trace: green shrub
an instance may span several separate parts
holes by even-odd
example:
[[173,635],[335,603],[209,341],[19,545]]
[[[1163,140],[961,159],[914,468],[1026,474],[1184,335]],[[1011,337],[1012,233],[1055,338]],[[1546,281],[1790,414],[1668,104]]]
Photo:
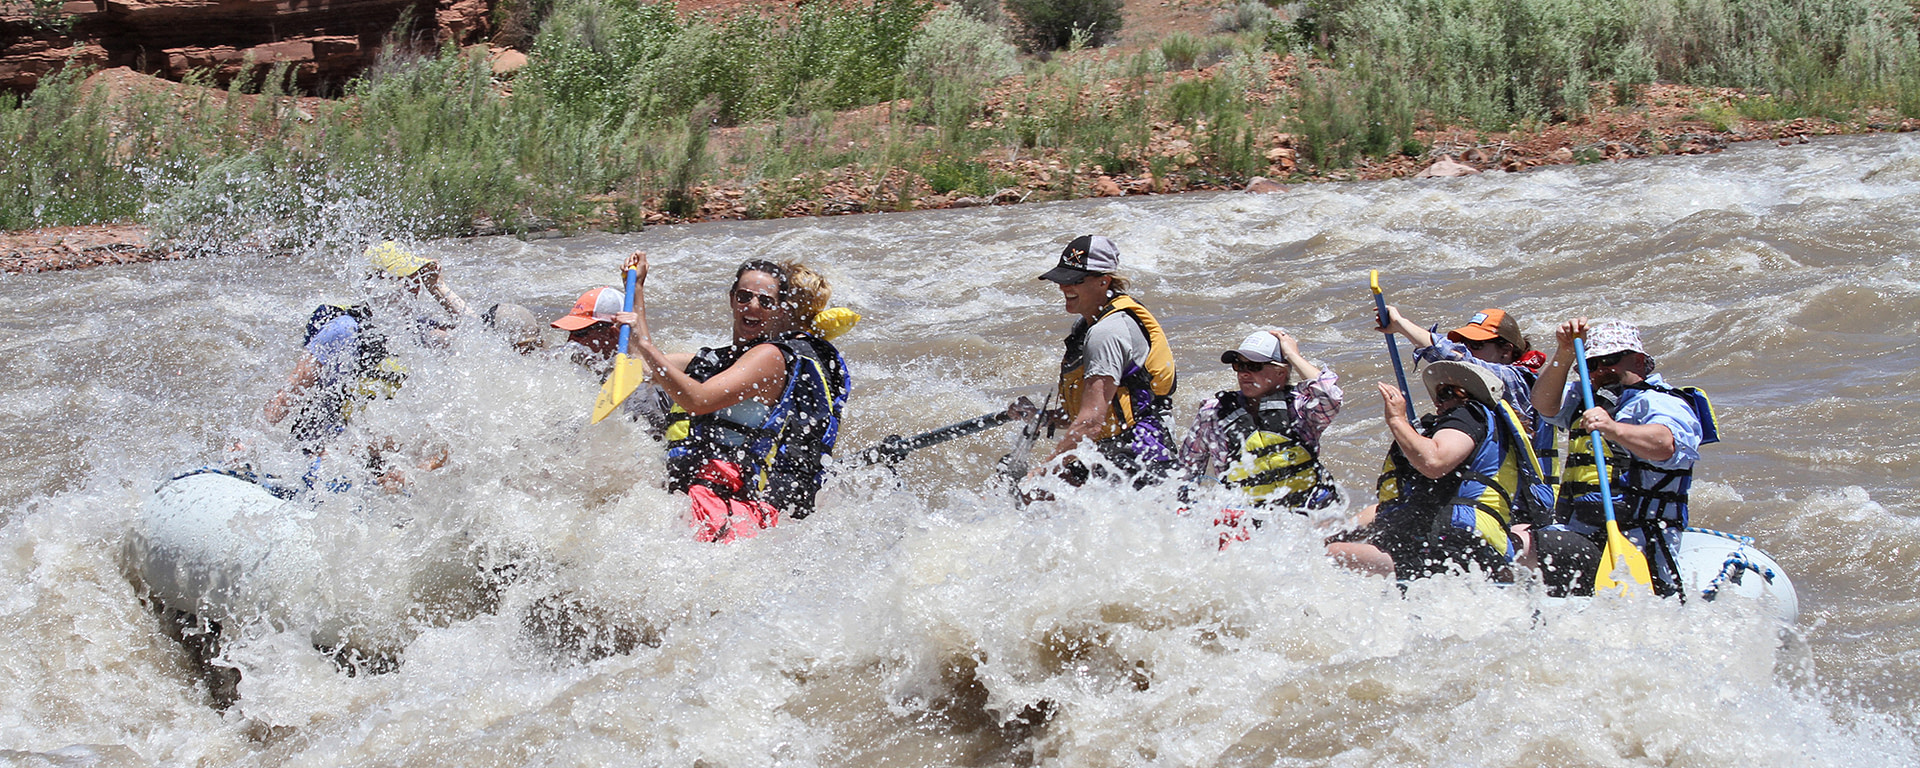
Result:
[[922,30],[908,44],[901,66],[906,93],[915,99],[915,115],[923,121],[940,125],[949,136],[957,135],[978,112],[987,90],[1000,81],[1019,73],[1019,63],[1013,46],[1006,42],[999,29],[976,19],[957,9],[950,8],[933,15]]
[[1078,35],[1087,46],[1100,46],[1115,39],[1122,27],[1122,0],[1005,0],[1006,11],[1016,20],[1024,46],[1030,51],[1043,52],[1068,48]]
[[1277,15],[1272,8],[1259,0],[1243,0],[1232,8],[1215,15],[1212,22],[1213,30],[1218,33],[1233,33],[1256,31],[1264,34],[1277,19]]
[[1164,58],[1167,69],[1173,71],[1184,71],[1192,68],[1203,52],[1204,44],[1199,38],[1189,33],[1177,31],[1170,34],[1162,40],[1159,49]]

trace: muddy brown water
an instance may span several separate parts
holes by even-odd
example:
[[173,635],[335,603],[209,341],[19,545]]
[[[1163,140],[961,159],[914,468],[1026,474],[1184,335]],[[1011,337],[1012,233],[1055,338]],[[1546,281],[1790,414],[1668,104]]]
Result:
[[[819,515],[728,547],[690,542],[681,499],[658,490],[658,450],[630,425],[583,426],[599,382],[550,358],[516,356],[477,328],[463,329],[448,352],[414,351],[412,381],[355,428],[449,451],[448,468],[418,476],[408,497],[357,491],[327,504],[350,527],[395,521],[524,575],[488,600],[427,591],[408,615],[363,617],[402,663],[387,674],[349,674],[313,650],[301,626],[238,627],[220,662],[243,670],[239,701],[223,713],[122,575],[121,543],[143,499],[171,473],[225,460],[237,440],[257,467],[297,476],[300,462],[256,414],[295,359],[301,323],[319,300],[354,298],[355,248],[380,222],[343,218],[337,243],[293,258],[229,257],[0,278],[0,749],[9,761],[101,759],[119,764],[646,765],[1920,765],[1919,399],[1913,381],[1920,358],[1920,139],[1879,136],[1465,179],[1312,185],[1281,195],[1206,194],[840,218],[698,225],[535,242],[498,238],[424,244],[476,308],[506,300],[558,315],[582,289],[613,281],[624,252],[650,251],[656,337],[679,349],[722,340],[725,281],[743,258],[801,256],[831,277],[837,301],[867,316],[842,342],[857,380],[841,452],[981,414],[1050,383],[1067,323],[1057,290],[1034,279],[1074,233],[1111,235],[1141,298],[1167,326],[1181,370],[1180,426],[1201,397],[1233,384],[1217,354],[1257,327],[1285,326],[1339,375],[1348,399],[1324,450],[1341,482],[1365,495],[1386,444],[1374,382],[1393,376],[1370,324],[1369,268],[1408,316],[1449,327],[1486,305],[1511,309],[1537,344],[1573,314],[1636,321],[1666,375],[1712,393],[1726,439],[1704,450],[1694,522],[1755,537],[1797,580],[1803,616],[1783,631],[1753,605],[1610,601],[1574,608],[1466,579],[1435,579],[1406,591],[1331,568],[1305,524],[1275,526],[1221,553],[1205,521],[1173,514],[1169,495],[1091,490],[1021,510],[991,480],[1005,430],[922,451],[893,471],[845,468],[822,494]],[[445,548],[374,549],[344,533],[330,552],[337,604]],[[556,599],[576,626],[553,630]]]

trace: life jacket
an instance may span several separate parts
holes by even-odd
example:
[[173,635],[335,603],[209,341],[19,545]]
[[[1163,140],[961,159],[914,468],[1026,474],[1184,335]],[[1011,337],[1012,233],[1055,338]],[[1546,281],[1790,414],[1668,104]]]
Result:
[[[797,520],[813,512],[814,498],[824,479],[824,462],[836,443],[841,413],[852,383],[843,358],[828,341],[799,332],[769,342],[781,350],[787,366],[786,384],[779,399],[771,408],[750,400],[709,414],[693,415],[677,405],[672,408],[667,426],[669,489],[684,492],[701,479],[700,472],[709,460],[719,459],[740,466],[740,496],[773,505]],[[685,371],[697,381],[705,381],[734,364],[748,348],[701,349]]]
[[323,328],[342,317],[350,318],[355,324],[350,374],[331,386],[314,393],[312,400],[296,414],[291,428],[296,438],[308,441],[322,440],[338,433],[351,418],[373,400],[390,399],[395,395],[407,376],[407,367],[388,350],[388,338],[375,324],[371,308],[365,304],[329,304],[317,306],[308,319],[301,344],[305,348]]
[[1123,312],[1140,326],[1149,343],[1149,350],[1144,366],[1130,363],[1120,379],[1110,412],[1096,439],[1104,441],[1122,434],[1143,419],[1161,422],[1172,409],[1172,396],[1177,387],[1177,377],[1171,350],[1161,326],[1148,310],[1128,295],[1121,294],[1114,297],[1103,307],[1093,321],[1077,323],[1065,341],[1066,351],[1062,362],[1058,393],[1066,413],[1070,415],[1079,413],[1085,370],[1085,341],[1091,326],[1116,313]]
[[1335,485],[1312,447],[1300,439],[1291,388],[1277,392],[1254,407],[1238,390],[1217,393],[1219,422],[1224,438],[1240,447],[1241,457],[1221,476],[1222,484],[1240,489],[1262,504],[1303,509],[1323,508],[1337,499]]
[[[1615,518],[1623,527],[1639,527],[1659,523],[1674,527],[1685,527],[1689,515],[1688,500],[1692,479],[1692,469],[1664,469],[1641,459],[1612,441],[1605,441],[1610,483],[1616,497]],[[1597,468],[1594,463],[1589,433],[1571,433],[1567,471],[1560,491],[1575,519],[1595,527],[1603,525],[1605,517],[1599,493]],[[1717,419],[1709,397],[1697,387],[1672,387],[1643,382],[1623,388],[1617,405],[1603,404],[1610,416],[1648,390],[1676,397],[1687,403],[1701,426],[1701,446],[1718,442]]]
[[[1486,438],[1463,463],[1438,480],[1443,494],[1451,488],[1453,496],[1435,514],[1433,530],[1458,529],[1475,533],[1490,547],[1511,560],[1518,552],[1510,535],[1512,525],[1542,520],[1553,505],[1553,489],[1542,481],[1538,460],[1513,408],[1503,401],[1492,407],[1471,400],[1461,407],[1478,408],[1489,424]],[[1381,511],[1384,515],[1401,497],[1401,491],[1417,474],[1396,442],[1391,448],[1377,484]],[[1437,422],[1437,414],[1423,416],[1420,432],[1428,437]]]

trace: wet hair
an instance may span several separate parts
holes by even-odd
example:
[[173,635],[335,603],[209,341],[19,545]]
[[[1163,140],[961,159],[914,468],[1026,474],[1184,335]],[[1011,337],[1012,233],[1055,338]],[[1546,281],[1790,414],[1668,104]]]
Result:
[[734,287],[738,287],[740,278],[750,271],[762,272],[775,278],[779,287],[779,299],[783,308],[789,309],[802,326],[810,324],[815,315],[827,308],[832,292],[827,279],[797,259],[780,262],[754,258],[742,263],[736,271]]
[[831,299],[832,290],[826,278],[798,260],[788,260],[781,265],[788,271],[788,278],[783,287],[783,299],[792,307],[795,317],[809,324],[814,317],[827,308]]

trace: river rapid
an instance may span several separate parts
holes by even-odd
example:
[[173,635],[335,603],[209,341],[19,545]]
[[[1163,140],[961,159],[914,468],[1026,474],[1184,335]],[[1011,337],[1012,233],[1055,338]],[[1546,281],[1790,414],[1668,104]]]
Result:
[[[225,710],[123,574],[127,533],[144,499],[171,474],[239,457],[296,477],[299,459],[257,414],[296,360],[301,327],[315,303],[358,297],[359,251],[381,221],[343,215],[335,244],[296,256],[239,255],[0,278],[0,763],[27,765],[1379,766],[1920,765],[1920,397],[1919,138],[1876,136],[1460,179],[1312,185],[1271,196],[1219,193],[837,218],[692,225],[530,242],[493,238],[423,244],[476,310],[505,300],[557,317],[583,289],[613,281],[627,251],[648,250],[654,335],[669,351],[724,341],[730,273],[746,257],[805,257],[866,320],[840,340],[856,379],[836,472],[814,516],[727,546],[692,542],[684,498],[660,490],[660,450],[631,423],[584,424],[600,382],[552,357],[516,355],[474,321],[444,351],[410,350],[411,380],[354,427],[450,456],[396,497],[362,486],[326,502],[325,591],[292,615],[345,611],[393,669],[343,667],[315,650],[301,625],[235,627],[218,663],[242,671],[237,700]],[[1179,430],[1202,397],[1234,385],[1218,354],[1258,327],[1283,326],[1340,375],[1347,406],[1325,438],[1325,457],[1344,485],[1366,497],[1388,441],[1374,382],[1393,378],[1372,319],[1367,269],[1409,317],[1450,329],[1480,307],[1505,306],[1550,351],[1553,323],[1578,314],[1637,322],[1664,375],[1712,393],[1724,440],[1702,450],[1694,523],[1755,537],[1796,579],[1803,615],[1784,629],[1753,603],[1603,599],[1584,606],[1550,605],[1534,590],[1448,576],[1398,588],[1330,566],[1306,520],[1284,520],[1221,552],[1207,518],[1176,515],[1171,493],[1088,488],[1021,509],[993,476],[1011,428],[920,451],[892,471],[844,463],[865,445],[980,415],[1051,385],[1069,317],[1054,286],[1035,280],[1074,234],[1112,236],[1138,296],[1165,324],[1180,367]],[[451,557],[492,583],[396,586]],[[358,597],[405,588],[407,611],[353,613]]]

